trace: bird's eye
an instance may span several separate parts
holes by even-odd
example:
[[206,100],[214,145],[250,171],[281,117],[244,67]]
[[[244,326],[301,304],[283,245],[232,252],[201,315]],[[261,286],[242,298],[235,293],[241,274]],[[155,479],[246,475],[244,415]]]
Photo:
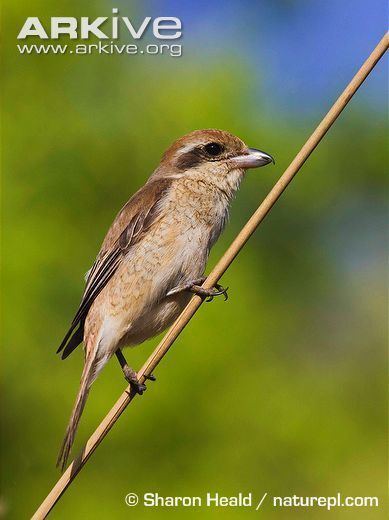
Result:
[[213,142],[204,146],[204,149],[207,154],[214,157],[218,156],[223,151],[223,147],[219,143]]

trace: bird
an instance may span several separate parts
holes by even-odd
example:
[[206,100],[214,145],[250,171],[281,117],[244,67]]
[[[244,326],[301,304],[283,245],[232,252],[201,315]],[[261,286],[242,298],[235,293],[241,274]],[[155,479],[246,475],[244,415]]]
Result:
[[194,294],[206,299],[221,295],[227,296],[226,289],[217,283],[211,290],[201,287],[210,250],[219,237],[227,222],[230,204],[238,189],[247,169],[264,166],[274,161],[272,156],[256,148],[250,148],[239,138],[226,131],[214,129],[192,131],[175,141],[164,153],[159,164],[145,183],[128,201],[118,213],[107,233],[94,263],[86,275],[86,283],[80,304],[70,327],[57,351],[65,359],[80,343],[84,345],[84,365],[78,392],[57,461],[57,467],[65,468],[91,385],[111,357],[116,356],[126,379],[137,393],[142,394],[147,387],[138,381],[137,374],[127,363],[122,351],[124,347],[137,345],[158,334],[174,322]]

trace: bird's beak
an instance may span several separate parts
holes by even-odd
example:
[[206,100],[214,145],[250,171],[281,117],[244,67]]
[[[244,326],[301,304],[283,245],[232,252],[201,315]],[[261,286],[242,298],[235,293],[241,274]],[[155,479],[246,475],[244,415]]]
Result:
[[259,167],[264,166],[272,162],[275,164],[274,158],[270,155],[264,152],[254,148],[248,148],[246,153],[239,156],[235,157],[230,160],[234,168],[240,168],[244,169],[255,168]]

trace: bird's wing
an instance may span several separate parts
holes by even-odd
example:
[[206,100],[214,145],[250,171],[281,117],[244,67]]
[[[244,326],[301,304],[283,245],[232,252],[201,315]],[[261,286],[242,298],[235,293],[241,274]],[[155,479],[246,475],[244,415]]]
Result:
[[68,331],[58,349],[57,354],[63,350],[62,359],[66,358],[83,340],[84,325],[87,314],[96,297],[107,284],[117,269],[125,255],[135,244],[139,242],[144,234],[159,218],[161,214],[161,202],[171,186],[172,178],[163,178],[149,181],[129,200],[116,217],[104,240],[100,251],[93,265],[88,274],[85,288],[80,305]]

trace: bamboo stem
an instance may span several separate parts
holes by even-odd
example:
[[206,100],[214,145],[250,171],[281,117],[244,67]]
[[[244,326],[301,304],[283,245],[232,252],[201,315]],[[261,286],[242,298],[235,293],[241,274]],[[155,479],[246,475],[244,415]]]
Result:
[[[278,199],[311,154],[379,60],[389,47],[389,33],[386,33],[371,54],[339,97],[261,204],[240,232],[204,282],[203,287],[212,288],[225,272],[251,236],[272,208]],[[71,462],[67,469],[42,503],[32,518],[36,520],[45,518],[85,464],[103,439],[135,396],[134,392],[129,385],[89,439],[83,450],[75,460]],[[172,326],[138,373],[141,382],[145,381],[145,376],[151,374],[184,328],[201,305],[202,299],[198,296],[193,296],[189,303]]]

